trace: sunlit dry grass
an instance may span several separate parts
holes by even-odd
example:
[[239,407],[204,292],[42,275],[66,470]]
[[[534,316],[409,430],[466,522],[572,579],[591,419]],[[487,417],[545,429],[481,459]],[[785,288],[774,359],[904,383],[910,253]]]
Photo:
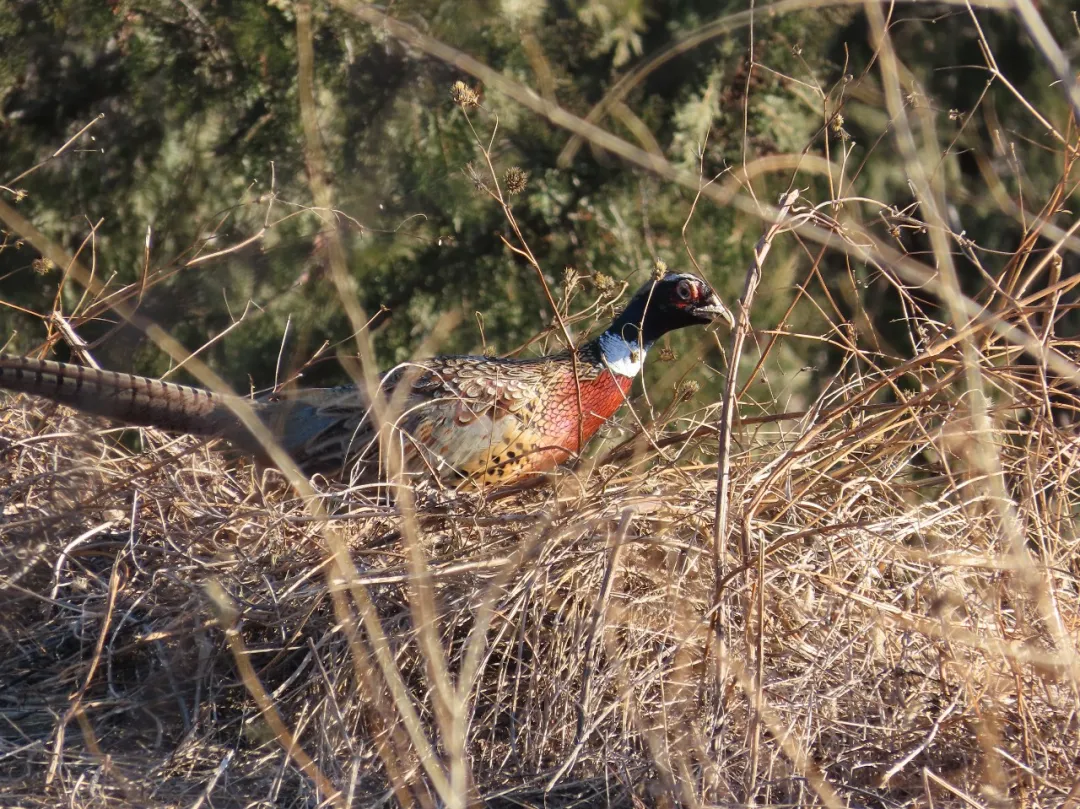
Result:
[[[1017,557],[979,480],[963,461],[973,439],[968,410],[958,392],[959,350],[936,351],[942,333],[888,372],[854,368],[806,412],[752,425],[734,455],[733,513],[745,516],[751,559],[730,547],[717,611],[711,550],[715,472],[694,461],[715,452],[707,425],[680,445],[679,462],[660,462],[643,473],[597,468],[583,491],[565,483],[499,499],[419,493],[415,516],[437,606],[437,636],[455,682],[467,648],[477,655],[466,687],[464,752],[472,795],[534,801],[571,757],[548,802],[644,800],[814,802],[811,770],[845,800],[900,806],[932,793],[937,802],[1059,801],[1074,785],[1078,611],[1074,524],[1078,443],[1070,422],[1059,428],[1044,407],[1049,397],[1060,414],[1074,412],[1074,394],[1031,367],[1003,361],[1003,346],[987,341],[982,369],[994,390],[993,434],[1027,553]],[[85,420],[21,398],[2,411],[5,593],[2,762],[5,784],[24,800],[192,805],[204,791],[219,806],[263,799],[296,806],[328,799],[294,768],[242,682],[208,583],[229,595],[243,651],[285,723],[331,785],[367,806],[391,788],[422,803],[438,801],[363,632],[334,612],[323,531],[275,477],[186,441],[146,432],[144,451],[133,455],[115,443],[115,431],[85,431]],[[409,565],[394,507],[353,498],[327,501],[373,603],[422,734],[445,764],[436,682],[410,616]],[[468,645],[485,600],[493,607],[482,643]],[[901,403],[878,392],[902,379],[911,396]],[[714,609],[727,619],[710,634]]]

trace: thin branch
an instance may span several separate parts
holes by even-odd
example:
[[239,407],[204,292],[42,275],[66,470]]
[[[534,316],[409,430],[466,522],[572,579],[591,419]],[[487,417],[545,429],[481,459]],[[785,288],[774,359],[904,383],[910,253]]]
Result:
[[[713,545],[715,572],[717,585],[724,578],[723,554],[728,534],[727,526],[729,509],[731,429],[737,404],[738,369],[745,341],[751,330],[750,314],[761,276],[762,266],[771,248],[772,241],[781,230],[799,196],[799,190],[792,190],[783,196],[775,219],[755,247],[753,259],[747,271],[743,293],[740,299],[728,357],[728,374],[717,428],[719,445],[717,464],[717,485],[714,516]],[[742,548],[742,563],[749,559],[749,548]]]

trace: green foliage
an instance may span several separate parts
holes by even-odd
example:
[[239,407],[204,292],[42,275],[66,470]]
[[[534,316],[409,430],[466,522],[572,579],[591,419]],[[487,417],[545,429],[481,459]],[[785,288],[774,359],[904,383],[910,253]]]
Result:
[[[248,316],[204,355],[240,387],[271,382],[288,322],[285,358],[299,364],[326,341],[347,350],[349,330],[320,247],[334,221],[346,235],[349,265],[366,311],[391,310],[375,322],[378,357],[388,364],[409,356],[443,312],[461,310],[461,322],[440,351],[510,350],[553,321],[534,272],[499,240],[509,230],[500,208],[467,177],[466,166],[487,171],[474,133],[447,93],[459,75],[325,4],[315,6],[315,59],[319,123],[339,215],[312,211],[297,86],[296,23],[291,3],[257,0],[175,3],[164,0],[9,2],[0,9],[5,52],[0,62],[0,183],[44,161],[43,167],[14,184],[27,194],[17,208],[51,240],[73,252],[93,234],[80,256],[114,290],[143,276],[147,228],[153,233],[148,270],[165,272],[199,255],[226,250],[223,256],[171,274],[145,291],[139,308],[193,349],[230,326],[250,301]],[[699,45],[644,76],[602,125],[711,179],[760,157],[809,152],[858,169],[858,193],[902,206],[911,200],[904,166],[877,141],[888,128],[864,18],[851,9],[824,9],[756,20],[752,70],[745,26]],[[568,135],[492,92],[484,91],[483,108],[469,113],[482,143],[491,142],[496,172],[520,165],[533,179],[513,210],[557,294],[567,265],[583,276],[602,273],[636,286],[658,256],[674,267],[689,267],[688,249],[728,300],[735,297],[761,224],[702,202],[681,238],[695,196],[686,189],[663,184],[585,146],[568,170],[554,167]],[[745,10],[745,4],[587,0],[569,5],[413,0],[394,6],[394,14],[584,115],[631,66],[718,15]],[[934,17],[929,9],[895,24],[891,32],[901,52],[926,54],[911,65],[912,103],[932,106],[942,138],[956,136],[957,153],[944,162],[943,176],[961,190],[959,214],[970,236],[997,250],[1015,247],[1016,227],[984,193],[963,194],[980,169],[961,149],[989,140],[994,122],[984,115],[960,125],[983,91],[987,75],[961,66],[981,63],[977,37],[966,13]],[[0,310],[0,331],[24,351],[44,338],[42,327],[23,311],[49,312],[58,278],[33,272],[34,251],[13,234],[0,252],[0,298],[22,309]],[[1028,50],[1007,47],[1019,32],[1011,23],[986,28],[1006,73],[1059,122],[1065,106],[1047,89],[1053,79]],[[155,373],[168,363],[130,328],[115,333],[107,316],[77,325],[89,341],[111,335],[95,349],[105,364]],[[1042,197],[1057,179],[1056,153],[1020,145],[1026,176]],[[770,326],[787,308],[796,278],[778,268],[758,316]],[[854,308],[847,264],[828,257],[821,268],[837,299]],[[999,81],[984,103],[1000,121],[1029,114]],[[775,199],[791,172],[752,180],[758,199]],[[887,294],[862,301],[887,324],[892,313]],[[309,370],[309,380],[341,378],[334,362]],[[104,116],[56,159],[49,155],[99,115]],[[83,291],[68,283],[62,303],[70,315]],[[1001,180],[1007,194],[1020,190],[1019,174],[1005,170]],[[266,225],[263,240],[230,252]],[[822,178],[811,179],[821,199],[832,190]],[[595,290],[586,283],[578,291],[581,306]],[[845,116],[843,127],[826,125],[837,110]]]

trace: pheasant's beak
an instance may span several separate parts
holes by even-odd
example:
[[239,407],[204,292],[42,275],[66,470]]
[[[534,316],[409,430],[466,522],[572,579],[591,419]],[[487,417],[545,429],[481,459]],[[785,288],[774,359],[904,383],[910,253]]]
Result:
[[732,313],[724,304],[716,294],[712,293],[704,304],[695,307],[694,312],[706,318],[711,319],[722,318],[728,323],[729,327],[734,328],[735,324],[735,319]]

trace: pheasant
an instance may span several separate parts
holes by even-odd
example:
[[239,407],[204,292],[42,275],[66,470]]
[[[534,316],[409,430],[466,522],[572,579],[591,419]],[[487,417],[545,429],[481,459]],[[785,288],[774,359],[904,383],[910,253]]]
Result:
[[[588,440],[622,406],[652,344],[665,333],[722,317],[732,324],[733,317],[707,283],[696,275],[669,273],[642,286],[602,335],[570,351],[531,359],[443,356],[402,365],[381,376],[380,386],[389,401],[404,401],[393,424],[408,469],[427,469],[441,478],[469,478],[482,485],[504,485],[534,477],[578,455]],[[262,457],[265,453],[228,406],[229,396],[168,382],[63,363],[0,354],[0,388],[32,394],[124,423],[226,440],[245,453]],[[352,386],[277,392],[247,402],[306,475],[320,474],[373,481],[386,473],[379,457],[379,431],[364,391]]]

